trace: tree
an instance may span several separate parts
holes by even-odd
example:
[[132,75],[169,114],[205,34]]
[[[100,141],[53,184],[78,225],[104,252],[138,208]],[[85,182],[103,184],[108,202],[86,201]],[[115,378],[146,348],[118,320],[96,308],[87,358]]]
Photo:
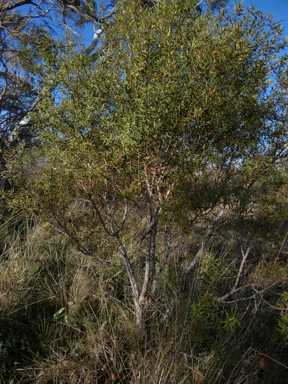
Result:
[[[25,1],[3,2],[0,7],[1,68],[0,77],[0,109],[1,113],[0,128],[0,140],[2,149],[17,145],[19,139],[31,139],[31,119],[29,114],[34,110],[43,93],[53,90],[53,86],[42,88],[41,74],[42,52],[56,55],[58,47],[55,38],[56,31],[69,31],[78,34],[80,29],[88,23],[93,23],[98,26],[103,25],[107,28],[109,19],[114,15],[116,9],[109,7],[99,7],[94,1],[86,2],[42,2],[36,3],[29,0]],[[92,40],[88,47],[80,49],[88,55],[96,55],[99,38],[103,30],[98,28],[95,32]]]
[[[11,187],[7,179],[2,177],[2,171],[7,167],[3,155],[10,148],[18,146],[19,141],[30,142],[33,138],[31,114],[45,93],[52,93],[57,84],[47,84],[43,86],[43,78],[47,75],[42,70],[43,54],[51,63],[61,48],[57,43],[55,36],[56,30],[59,35],[59,29],[62,33],[69,32],[77,35],[87,23],[94,23],[94,25],[108,27],[110,18],[115,14],[115,7],[99,7],[94,1],[86,2],[42,2],[36,3],[29,0],[12,2],[8,1],[0,3],[0,36],[1,48],[0,71],[0,147],[1,181],[0,186],[6,189]],[[78,44],[73,40],[78,47],[74,54],[83,53],[90,56],[92,61],[98,58],[100,51],[98,44],[104,27],[96,29],[90,44],[86,48]]]
[[[125,269],[129,278],[137,323],[142,328],[145,309],[151,301],[173,247],[170,235],[175,227],[187,232],[198,219],[207,227],[206,239],[182,276],[194,269],[213,232],[213,227],[232,214],[240,216],[247,214],[255,202],[255,196],[263,200],[275,197],[287,180],[273,165],[273,161],[284,151],[287,138],[287,121],[284,115],[287,107],[287,88],[285,78],[287,58],[279,53],[288,45],[281,37],[281,28],[269,17],[252,9],[246,14],[239,4],[233,14],[223,10],[215,16],[210,11],[199,16],[196,0],[181,2],[173,0],[160,2],[152,9],[139,7],[137,1],[118,4],[118,12],[106,35],[104,57],[92,64],[85,55],[73,55],[73,47],[62,51],[56,70],[47,63],[47,79],[56,79],[60,86],[60,99],[56,100],[47,95],[39,104],[35,116],[35,128],[43,146],[27,150],[24,145],[17,154],[10,153],[10,171],[22,184],[22,192],[10,196],[13,205],[52,223],[59,231],[69,236],[80,252],[97,257],[101,263]],[[32,166],[39,156],[47,156],[51,166],[40,171],[36,167],[22,182],[19,175],[25,168],[25,160]],[[135,276],[133,264],[139,262],[144,251],[145,257],[143,276]],[[126,237],[133,232],[138,245],[130,249]],[[226,297],[234,294],[243,266]],[[268,156],[267,148],[274,150],[274,156]],[[160,240],[163,244],[161,256],[159,248]]]
[[[0,124],[0,142],[2,148],[9,147],[17,145],[19,137],[27,139],[31,138],[31,121],[30,114],[35,108],[43,93],[50,92],[53,87],[41,88],[41,77],[39,71],[35,71],[35,65],[41,66],[41,55],[38,47],[46,44],[46,49],[56,49],[55,34],[59,34],[59,30],[72,32],[81,36],[81,28],[90,23],[94,25],[94,35],[88,47],[79,50],[95,59],[98,59],[101,49],[99,45],[100,37],[109,27],[111,20],[116,13],[117,6],[115,2],[107,5],[101,5],[94,1],[55,1],[51,2],[41,1],[37,3],[28,0],[2,2],[0,9],[1,59],[0,84],[1,95],[0,100],[1,119]],[[210,9],[218,9],[225,5],[228,1],[218,0],[199,2],[198,9],[202,11],[202,6]],[[150,1],[142,3],[143,8],[156,6],[156,2]]]

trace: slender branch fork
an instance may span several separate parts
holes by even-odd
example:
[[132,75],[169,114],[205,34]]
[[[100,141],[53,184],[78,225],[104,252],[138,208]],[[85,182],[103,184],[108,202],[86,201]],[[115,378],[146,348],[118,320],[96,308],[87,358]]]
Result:
[[[245,253],[244,253],[243,249],[241,249],[242,255],[242,261],[237,274],[234,286],[233,287],[228,293],[221,297],[216,300],[218,301],[225,301],[225,299],[231,296],[240,290],[242,290],[244,287],[237,288],[242,274],[245,263],[250,252],[252,247],[248,247]],[[249,286],[251,285],[247,285],[245,287]]]
[[[165,226],[164,241],[165,255],[157,274],[155,270],[155,261],[156,239],[158,224],[157,215],[160,209],[157,208],[152,212],[148,229],[144,234],[147,239],[146,250],[145,274],[142,286],[137,282],[131,262],[131,258],[128,253],[119,234],[124,226],[128,213],[128,202],[126,201],[121,221],[117,225],[115,214],[116,196],[112,196],[112,207],[108,208],[108,213],[101,210],[87,189],[82,187],[87,196],[92,208],[96,214],[104,230],[108,236],[113,238],[117,242],[118,250],[124,262],[121,266],[113,264],[111,260],[102,260],[98,258],[83,246],[78,247],[79,252],[92,257],[99,262],[106,266],[113,267],[119,269],[126,270],[130,283],[134,304],[136,318],[138,326],[142,329],[143,323],[143,316],[144,310],[149,304],[153,295],[157,289],[157,285],[167,263],[168,258],[172,251],[171,244],[171,240],[169,241],[170,230],[168,225]],[[65,234],[69,237],[69,229],[62,225],[63,231],[55,227],[60,233]]]

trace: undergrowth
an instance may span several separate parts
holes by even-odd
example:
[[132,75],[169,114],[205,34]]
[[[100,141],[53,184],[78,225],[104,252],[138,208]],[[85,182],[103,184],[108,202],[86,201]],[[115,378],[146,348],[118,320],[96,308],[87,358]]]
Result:
[[[230,228],[214,236],[196,271],[189,275],[180,296],[177,288],[180,284],[183,270],[199,246],[199,234],[186,235],[184,243],[183,237],[167,265],[156,295],[145,315],[145,332],[139,332],[136,325],[128,279],[124,271],[113,267],[103,266],[91,257],[81,255],[64,236],[56,232],[46,224],[37,223],[18,215],[2,221],[0,242],[1,250],[0,275],[0,379],[2,383],[96,383],[100,384],[123,383],[143,384],[178,383],[286,383],[288,364],[288,327],[286,281],[285,244],[262,240],[255,244],[242,279],[242,285],[248,287],[222,301],[216,300],[230,290],[241,262],[241,246],[246,245],[238,227]],[[273,286],[270,290],[266,290],[269,273],[275,268],[274,279],[270,277],[269,284]],[[172,299],[176,300],[175,308],[167,315],[167,310]],[[246,283],[254,278],[254,291]],[[276,279],[281,279],[281,284],[272,283]]]

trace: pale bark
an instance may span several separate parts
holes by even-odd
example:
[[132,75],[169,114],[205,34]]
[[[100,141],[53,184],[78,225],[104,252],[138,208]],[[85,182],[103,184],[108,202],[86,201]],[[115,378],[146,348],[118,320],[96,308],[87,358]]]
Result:
[[[52,8],[58,4],[54,3],[49,7],[44,9],[41,1],[37,3],[30,0],[19,0],[14,2],[10,2],[8,1],[0,7],[0,31],[6,31],[8,37],[11,33],[15,33],[14,29],[26,20],[28,24],[31,19],[44,17],[48,17],[53,22],[65,29],[71,29],[71,27],[54,18],[51,12]],[[31,114],[37,107],[39,103],[47,93],[51,92],[58,85],[54,83],[51,87],[47,87],[39,92],[30,108],[28,110],[25,116],[20,119],[15,125],[11,132],[8,134],[2,130],[0,133],[0,142],[2,146],[10,148],[16,146],[18,143],[18,138],[20,134],[25,137],[30,132],[32,119]],[[83,12],[80,8],[66,1],[63,2],[64,7],[70,9],[86,20],[105,26],[94,31],[94,35],[91,43],[81,52],[87,55],[93,56],[96,50],[98,55],[102,53],[97,49],[102,33],[109,25],[109,21],[116,13],[116,9],[115,7],[107,14],[101,17],[99,16],[93,15],[87,11]],[[22,15],[17,19],[10,22],[2,22],[1,17],[4,13],[27,4],[33,5],[34,11],[38,9],[40,14],[32,14],[32,10],[28,10],[25,15]],[[7,86],[5,81],[5,85],[3,90],[1,93],[1,97],[5,93]],[[6,76],[2,70],[1,72],[1,77]],[[104,8],[105,13],[108,7]]]
[[148,234],[146,230],[147,243],[146,247],[145,264],[145,274],[141,293],[139,299],[140,303],[143,303],[146,297],[149,285],[149,282],[153,283],[155,272],[155,255],[156,241],[157,227],[158,221],[154,218],[151,219],[151,224],[149,225],[149,229]]
[[136,316],[136,322],[139,329],[143,327],[143,309],[139,299],[139,293],[138,286],[136,280],[130,261],[129,257],[127,253],[126,249],[122,243],[121,240],[117,234],[113,235],[117,239],[118,247],[119,251],[124,261],[129,280],[130,282],[134,304]]

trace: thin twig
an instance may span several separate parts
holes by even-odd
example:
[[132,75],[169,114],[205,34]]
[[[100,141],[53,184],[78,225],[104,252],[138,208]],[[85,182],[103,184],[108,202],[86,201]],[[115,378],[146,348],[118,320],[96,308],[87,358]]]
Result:
[[240,279],[244,266],[244,265],[249,254],[251,249],[251,247],[248,247],[245,254],[244,253],[243,249],[241,249],[242,253],[242,260],[236,279],[235,283],[233,287],[228,293],[221,297],[216,300],[218,301],[223,301],[230,296],[250,285],[243,286],[237,289]]

